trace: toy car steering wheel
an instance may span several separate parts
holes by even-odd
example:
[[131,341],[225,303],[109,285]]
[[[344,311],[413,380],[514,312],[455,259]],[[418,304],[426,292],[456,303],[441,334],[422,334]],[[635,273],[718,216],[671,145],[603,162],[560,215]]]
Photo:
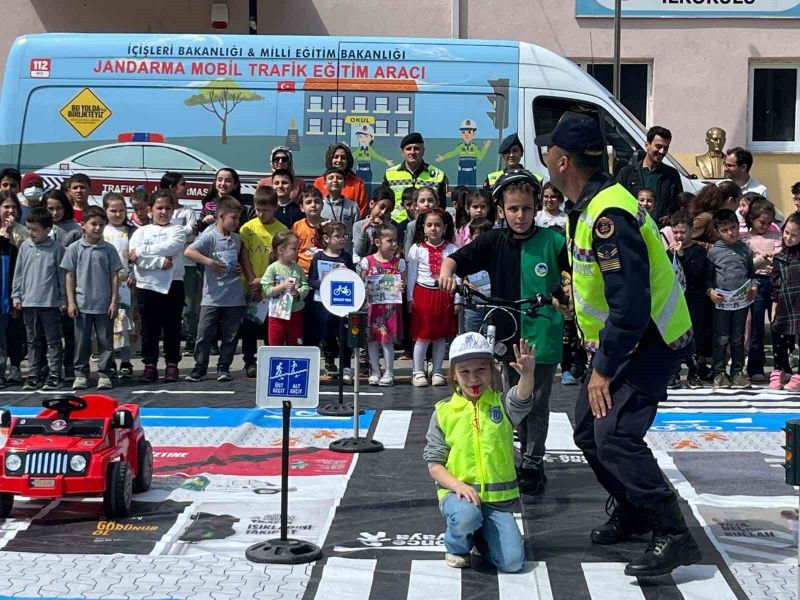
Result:
[[85,399],[72,395],[65,394],[53,396],[42,401],[42,407],[58,412],[59,417],[66,420],[71,412],[85,409],[88,405]]

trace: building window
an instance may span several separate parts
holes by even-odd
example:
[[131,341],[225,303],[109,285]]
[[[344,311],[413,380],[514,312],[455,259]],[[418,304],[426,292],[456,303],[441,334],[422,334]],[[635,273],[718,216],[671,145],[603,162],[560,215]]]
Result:
[[308,111],[323,111],[323,100],[322,96],[316,95],[310,95],[309,100]]
[[375,112],[389,112],[389,101],[388,97],[376,97],[375,102]]
[[[651,67],[649,63],[623,63],[621,67],[621,79],[620,102],[644,125],[648,124],[648,120],[651,90]],[[592,76],[611,93],[613,90],[613,64],[609,62],[577,62],[578,66]]]
[[388,136],[388,120],[376,120],[374,125],[375,131],[376,136]]
[[362,111],[366,112],[368,109],[368,102],[367,97],[363,96],[355,96],[354,99],[354,111]]
[[345,97],[332,96],[331,99],[331,112],[344,112],[345,109],[344,106]]
[[750,92],[750,105],[751,115],[749,119],[751,130],[750,140],[754,145],[765,144],[770,149],[796,149],[800,142],[797,125],[798,79],[798,67],[769,67],[756,65],[751,69]]
[[410,106],[411,102],[411,98],[402,96],[397,98],[397,113],[411,113],[411,108]]
[[396,136],[403,136],[407,135],[410,131],[410,121],[406,120],[398,120],[396,124]]
[[319,135],[323,133],[322,128],[322,118],[308,118],[308,129],[307,133],[314,135]]
[[344,119],[335,118],[331,120],[331,129],[329,134],[334,135],[344,135]]

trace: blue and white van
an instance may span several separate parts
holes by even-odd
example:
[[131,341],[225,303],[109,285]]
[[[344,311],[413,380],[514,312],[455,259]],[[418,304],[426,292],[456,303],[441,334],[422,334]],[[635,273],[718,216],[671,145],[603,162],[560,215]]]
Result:
[[[552,128],[565,110],[580,109],[597,115],[604,131],[614,172],[644,147],[644,129],[602,86],[567,59],[526,42],[438,39],[120,34],[45,34],[20,37],[11,47],[0,99],[0,165],[39,172],[51,186],[78,171],[92,177],[94,199],[111,190],[128,195],[140,183],[154,190],[165,170],[184,172],[189,183],[187,199],[202,199],[217,169],[228,165],[240,171],[246,192],[269,170],[270,150],[277,145],[292,149],[296,175],[315,177],[323,171],[325,148],[340,140],[354,148],[357,173],[370,185],[381,181],[386,168],[401,161],[399,140],[412,130],[424,134],[426,160],[446,171],[451,185],[480,183],[499,166],[498,143],[509,133],[517,132],[527,148],[524,165],[535,173],[547,174],[532,139]],[[678,163],[667,157],[666,161],[683,173],[685,190],[698,187]],[[462,157],[464,144],[476,145],[470,161]]]

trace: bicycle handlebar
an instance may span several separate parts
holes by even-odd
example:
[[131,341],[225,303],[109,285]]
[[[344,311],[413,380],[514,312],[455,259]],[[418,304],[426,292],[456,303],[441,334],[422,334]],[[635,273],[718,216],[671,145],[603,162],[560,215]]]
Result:
[[[566,305],[568,303],[564,292],[560,285],[556,284],[552,286],[550,294],[536,294],[534,297],[515,300],[487,296],[479,291],[465,284],[458,286],[458,292],[464,299],[465,304],[471,307],[477,306],[505,308],[521,311],[523,306],[528,306],[527,312],[534,312],[540,308],[551,305],[553,298]],[[479,305],[474,301],[474,297],[480,300],[484,303]]]

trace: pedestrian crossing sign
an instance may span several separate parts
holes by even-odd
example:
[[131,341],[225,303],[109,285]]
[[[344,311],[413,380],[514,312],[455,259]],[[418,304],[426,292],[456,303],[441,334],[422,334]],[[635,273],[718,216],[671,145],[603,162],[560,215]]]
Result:
[[283,401],[290,401],[295,408],[314,408],[318,405],[320,352],[318,347],[278,347],[264,346],[259,349],[257,359],[257,392],[256,405],[263,407],[282,407]]

